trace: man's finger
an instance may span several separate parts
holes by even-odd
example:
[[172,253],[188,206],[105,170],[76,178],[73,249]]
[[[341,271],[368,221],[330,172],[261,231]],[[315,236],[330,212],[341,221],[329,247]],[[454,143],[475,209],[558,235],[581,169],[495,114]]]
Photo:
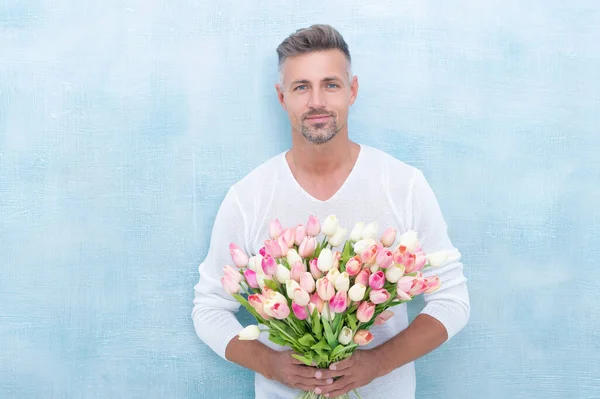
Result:
[[329,393],[329,397],[334,398],[340,396],[344,394],[351,389],[350,386],[352,386],[352,379],[342,377],[334,382],[333,384],[327,385],[322,385],[315,388],[314,391],[315,393],[324,395]]
[[335,371],[344,370],[350,368],[354,363],[354,356],[351,356],[339,362],[332,363],[329,368],[331,370],[337,370]]
[[340,377],[346,375],[346,374],[349,369],[336,370],[322,369],[312,370],[313,373],[312,376],[320,380],[327,380],[325,379]]

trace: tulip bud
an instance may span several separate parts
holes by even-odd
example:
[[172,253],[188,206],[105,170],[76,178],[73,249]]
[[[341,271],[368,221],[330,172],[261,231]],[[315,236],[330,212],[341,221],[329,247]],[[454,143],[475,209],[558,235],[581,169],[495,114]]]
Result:
[[306,268],[304,264],[300,261],[298,262],[297,262],[292,265],[290,275],[291,279],[296,280],[294,281],[300,282],[300,279],[303,273],[306,272]]
[[[288,249],[292,248],[295,242],[295,236],[296,232],[295,229],[291,228],[285,228],[282,235],[283,236],[286,243]],[[286,252],[283,253],[287,253],[287,250]]]
[[316,289],[319,296],[324,301],[329,301],[335,295],[335,291],[332,283],[328,279],[327,277],[323,277],[316,281]]
[[276,302],[274,303],[270,300],[266,300],[264,306],[264,310],[266,314],[279,320],[282,320],[288,317],[290,312],[289,306],[285,303]]
[[356,316],[359,321],[365,323],[369,322],[372,318],[375,310],[375,305],[372,303],[367,301],[363,301],[358,307]]
[[308,318],[308,313],[305,307],[302,306],[294,302],[292,304],[292,310],[295,316],[300,320],[304,320]]
[[259,254],[258,255],[252,256],[249,260],[247,268],[256,272],[260,269],[262,272],[262,262],[263,256]]
[[234,269],[234,268],[228,265],[224,266],[223,271],[225,275],[226,276],[232,280],[238,283],[242,282],[243,278],[238,269]]
[[286,254],[286,259],[289,265],[293,265],[297,262],[302,262],[302,258],[301,257],[295,249],[288,249],[287,253]]
[[320,253],[317,262],[318,269],[323,272],[327,272],[332,268],[333,260],[333,255],[331,249],[327,248],[323,248]]
[[288,298],[293,299],[294,297],[294,293],[296,289],[301,288],[299,284],[294,280],[290,279],[285,282],[286,289],[286,293]]
[[370,222],[363,230],[361,236],[362,239],[374,239],[377,235],[378,228],[378,224],[375,222]]
[[316,244],[316,240],[314,237],[306,236],[301,243],[299,247],[299,255],[304,258],[308,258],[312,257],[315,251],[317,243]]
[[372,239],[365,239],[357,242],[353,246],[355,254],[359,254],[358,255],[362,254],[365,250],[374,245],[376,245],[376,241]]
[[375,320],[374,325],[382,325],[394,315],[394,314],[392,311],[386,310],[385,311],[378,315]]
[[294,294],[293,299],[298,305],[303,306],[307,306],[310,301],[310,296],[307,292],[300,288],[298,288],[294,290]]
[[394,260],[392,251],[386,250],[385,249],[380,251],[377,255],[376,262],[381,268],[386,269],[391,265],[393,264]]
[[355,283],[359,283],[365,286],[369,286],[369,281],[370,273],[368,270],[364,269],[356,276],[355,281]]
[[[310,309],[310,305],[313,304],[317,310],[318,313],[321,313],[325,303],[316,292],[312,295],[311,296],[311,304],[310,302],[309,307]],[[311,309],[311,313],[312,315],[312,311]]]
[[232,258],[234,263],[238,268],[242,268],[247,266],[249,259],[248,255],[243,251],[240,247],[233,243],[230,243],[229,247]]
[[444,250],[436,252],[427,255],[428,262],[430,267],[440,267],[448,262],[453,262],[458,260],[461,258],[461,254],[457,250],[449,251]]
[[401,278],[400,278],[397,283],[397,291],[401,291],[407,293],[414,287],[416,279],[414,277],[410,276],[405,276]]
[[338,342],[342,345],[347,345],[351,342],[353,338],[353,334],[352,330],[348,327],[344,326],[340,332],[339,336],[338,337]]
[[409,252],[413,252],[419,245],[418,236],[417,232],[410,230],[405,233],[401,235],[399,240],[400,246],[404,246]]
[[255,271],[248,269],[247,268],[244,272],[244,276],[248,286],[254,289],[259,288],[259,285],[257,279],[257,274]]
[[344,273],[339,274],[335,280],[334,285],[336,291],[348,291],[350,281],[349,276],[347,272],[342,272]]
[[388,268],[385,275],[386,275],[386,279],[391,283],[397,283],[400,278],[404,275],[404,269],[403,265],[394,264],[394,265]]
[[341,245],[344,241],[344,239],[347,233],[347,229],[341,228],[343,227],[338,227],[338,228],[334,235],[329,237],[328,240],[329,244],[333,247],[337,247]]
[[331,299],[329,303],[331,311],[337,313],[341,313],[345,311],[348,305],[347,294],[345,291],[340,291]]
[[382,289],[385,283],[385,275],[382,271],[378,271],[370,276],[369,279],[369,286],[374,290]]
[[331,216],[327,216],[323,223],[321,228],[321,232],[326,236],[328,237],[332,236],[337,232],[339,225],[337,218],[335,215],[329,215]]
[[355,334],[354,338],[354,342],[360,346],[363,346],[368,344],[372,341],[374,337],[370,331],[366,330],[360,330]]
[[354,243],[355,243],[361,240],[362,236],[362,232],[365,226],[365,222],[357,222],[353,228],[350,233],[349,240]]
[[265,284],[264,280],[267,279],[267,280],[271,278],[271,276],[268,276],[261,272],[260,273],[256,273],[256,277],[259,287],[263,292],[265,289]]
[[276,273],[277,269],[277,263],[276,263],[274,258],[269,255],[266,255],[263,259],[261,263],[262,263],[262,269],[264,273],[265,274],[270,276]]
[[304,290],[309,293],[313,293],[315,289],[315,281],[311,273],[309,272],[305,272],[301,274],[300,283],[300,287]]
[[362,284],[358,283],[357,283],[352,286],[348,292],[348,295],[351,300],[355,302],[358,302],[363,300],[365,295],[366,290],[366,286]]
[[361,271],[362,267],[362,263],[359,255],[356,255],[348,260],[345,266],[347,272],[349,276],[355,276]]
[[389,228],[385,230],[380,240],[383,246],[386,247],[391,247],[395,241],[397,233],[397,232],[394,228],[390,227]]
[[440,280],[438,276],[433,276],[425,279],[425,284],[427,285],[427,289],[423,293],[430,294],[436,291],[440,288],[441,284]]
[[326,275],[326,276],[332,284],[335,284],[335,282],[340,275],[340,273],[338,269],[331,269]]
[[391,298],[391,295],[387,290],[383,289],[380,289],[376,290],[372,290],[370,293],[369,297],[371,302],[376,305],[383,303],[387,301]]
[[230,278],[226,276],[220,278],[220,280],[222,285],[226,292],[230,294],[235,294],[239,293],[241,289],[240,284]]
[[322,276],[322,272],[318,269],[317,263],[319,261],[315,258],[313,258],[309,263],[310,271],[312,275],[315,280],[320,278]]
[[341,258],[341,254],[342,255],[340,251],[336,251],[332,253],[333,257],[332,265],[332,269],[339,269],[339,262]]
[[266,249],[264,246],[259,249],[259,254],[263,257],[267,254]]
[[283,232],[283,228],[279,220],[275,219],[270,222],[269,227],[269,235],[272,240],[275,240],[280,237]]
[[280,246],[276,240],[266,240],[265,243],[265,251],[267,255],[269,255],[274,258],[280,258],[282,255],[281,247]]
[[263,295],[259,294],[248,295],[248,301],[251,306],[257,311],[262,318],[266,320],[270,319],[270,315],[269,317],[264,311],[263,302],[263,300],[267,300],[266,299]]
[[283,284],[284,283],[289,280],[290,280],[290,270],[285,267],[284,265],[278,263],[276,273],[276,277],[277,281]]
[[307,235],[306,230],[306,226],[302,225],[304,224],[300,224],[296,227],[295,232],[295,238],[294,242],[298,247],[306,236]]
[[241,340],[254,340],[258,339],[261,331],[257,325],[249,325],[240,331],[238,335],[238,339]]
[[281,255],[279,256],[281,257],[286,255],[289,248],[291,247],[286,240],[286,238],[282,235],[276,240],[277,244],[280,248]]
[[317,217],[313,215],[310,215],[306,226],[306,234],[313,237],[317,236],[320,232],[320,225],[319,221]]

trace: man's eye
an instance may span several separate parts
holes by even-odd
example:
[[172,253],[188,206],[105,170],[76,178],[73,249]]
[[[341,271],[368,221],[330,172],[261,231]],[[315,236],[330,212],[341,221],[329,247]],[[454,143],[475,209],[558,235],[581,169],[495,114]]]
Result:
[[330,83],[326,86],[329,88],[338,88],[339,86],[338,84],[334,83]]
[[294,90],[303,90],[308,86],[304,85],[299,85],[301,86],[297,86]]

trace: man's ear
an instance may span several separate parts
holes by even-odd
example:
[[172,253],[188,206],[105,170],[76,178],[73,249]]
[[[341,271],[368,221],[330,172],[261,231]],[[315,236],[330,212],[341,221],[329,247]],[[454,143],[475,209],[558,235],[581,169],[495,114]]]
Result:
[[357,97],[359,85],[357,76],[353,76],[350,88],[351,95],[350,98],[350,105],[353,105]]
[[283,109],[287,111],[286,104],[285,106],[284,94],[282,88],[279,83],[276,83],[275,86],[279,102],[283,108]]

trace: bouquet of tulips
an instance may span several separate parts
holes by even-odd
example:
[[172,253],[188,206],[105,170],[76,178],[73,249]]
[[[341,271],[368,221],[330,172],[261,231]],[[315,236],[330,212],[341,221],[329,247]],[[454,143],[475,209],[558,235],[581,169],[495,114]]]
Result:
[[[322,223],[312,214],[306,224],[284,229],[278,219],[270,221],[269,236],[258,254],[249,255],[233,242],[229,247],[235,268],[226,264],[221,282],[226,291],[244,306],[266,330],[262,330],[256,325],[247,326],[238,335],[241,340],[257,339],[262,331],[267,331],[272,342],[293,349],[295,358],[310,366],[326,368],[333,363],[349,357],[358,347],[370,343],[374,337],[368,329],[373,325],[381,325],[393,315],[389,308],[404,303],[423,293],[432,293],[440,287],[438,276],[423,277],[422,269],[438,266],[457,257],[458,253],[445,251],[427,254],[421,250],[416,231],[408,231],[400,237],[396,246],[397,231],[390,227],[376,241],[378,225],[374,222],[367,225],[362,222],[356,223],[347,240],[348,230],[340,226],[335,215],[328,216]],[[298,398],[325,398],[312,392],[303,392]]]

